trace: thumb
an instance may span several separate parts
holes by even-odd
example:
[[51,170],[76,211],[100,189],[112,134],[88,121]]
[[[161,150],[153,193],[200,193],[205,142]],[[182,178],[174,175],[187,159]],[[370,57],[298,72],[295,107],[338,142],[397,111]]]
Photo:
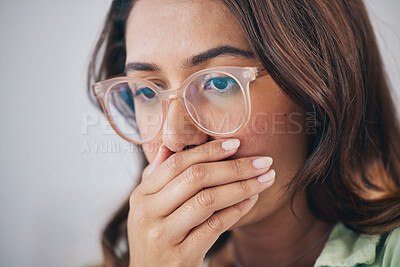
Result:
[[150,164],[146,170],[146,175],[148,175],[152,173],[158,166],[173,154],[173,153],[163,142],[159,149],[155,158],[151,164]]

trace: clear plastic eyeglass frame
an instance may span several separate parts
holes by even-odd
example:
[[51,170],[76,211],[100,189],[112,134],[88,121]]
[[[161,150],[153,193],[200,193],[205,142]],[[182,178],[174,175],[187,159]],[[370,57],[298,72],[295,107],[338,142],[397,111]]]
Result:
[[[187,78],[179,88],[165,90],[150,81],[133,77],[117,77],[97,82],[92,85],[92,90],[95,97],[97,97],[107,118],[107,119],[114,130],[120,137],[129,142],[140,145],[148,142],[158,137],[162,131],[167,115],[169,101],[176,98],[196,126],[203,132],[209,135],[220,137],[230,137],[243,128],[249,122],[251,111],[251,107],[249,87],[250,82],[256,79],[269,74],[261,64],[260,66],[250,67],[238,67],[228,66],[216,67],[204,69],[194,73]],[[199,76],[215,72],[229,76],[235,80],[240,86],[245,99],[245,110],[244,119],[240,126],[234,130],[227,133],[219,133],[208,130],[197,122],[190,113],[188,108],[188,104],[184,96],[189,84]],[[133,140],[127,137],[121,132],[113,121],[108,104],[109,92],[113,86],[125,82],[127,83],[132,82],[147,86],[155,92],[162,101],[162,124],[158,133],[154,136],[148,139],[140,141]]]

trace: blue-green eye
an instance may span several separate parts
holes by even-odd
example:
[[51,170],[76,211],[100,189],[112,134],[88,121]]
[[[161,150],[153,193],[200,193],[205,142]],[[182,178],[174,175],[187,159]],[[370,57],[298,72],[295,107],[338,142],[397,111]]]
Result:
[[233,78],[227,77],[216,77],[218,78],[213,78],[208,80],[205,85],[204,89],[207,90],[211,90],[215,89],[221,91],[226,91],[237,85],[237,83]]
[[137,91],[135,95],[135,97],[140,95],[142,94],[145,98],[151,100],[149,99],[153,99],[156,95],[156,93],[151,89],[147,87],[143,88],[142,88],[138,90]]

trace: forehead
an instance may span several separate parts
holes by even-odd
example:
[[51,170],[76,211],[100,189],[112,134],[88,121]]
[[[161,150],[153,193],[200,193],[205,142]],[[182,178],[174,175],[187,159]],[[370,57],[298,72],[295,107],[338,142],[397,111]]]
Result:
[[141,0],[134,5],[129,15],[126,30],[127,61],[136,61],[155,62],[161,65],[163,61],[168,62],[182,60],[190,56],[204,51],[212,47],[220,45],[229,45],[246,50],[251,50],[250,46],[247,41],[238,23],[226,7],[218,1],[206,0],[187,1],[155,0]]

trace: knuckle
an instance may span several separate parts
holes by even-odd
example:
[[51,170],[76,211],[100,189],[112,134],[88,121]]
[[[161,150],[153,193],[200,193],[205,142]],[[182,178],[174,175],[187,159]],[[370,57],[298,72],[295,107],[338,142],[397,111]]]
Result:
[[149,240],[153,242],[159,242],[162,238],[164,234],[164,227],[159,223],[155,225],[154,225],[148,229],[148,240]]
[[212,142],[212,143],[209,149],[211,151],[209,152],[213,154],[216,153],[220,153],[224,151],[222,148],[221,143],[219,142]]
[[184,174],[185,178],[186,181],[192,184],[197,184],[204,179],[206,175],[206,171],[205,170],[204,165],[200,164],[196,164],[191,166],[186,170]]
[[173,172],[179,169],[180,164],[182,159],[181,155],[178,153],[171,155],[165,162],[168,169]]
[[138,205],[140,206],[135,206],[135,210],[131,209],[132,213],[133,211],[134,220],[141,226],[148,226],[149,223],[151,218],[150,219],[150,214],[148,210],[142,206]]
[[140,212],[136,212],[136,214],[137,222],[141,225],[146,225],[148,224],[150,220],[149,219],[148,213],[142,210]]
[[150,165],[148,165],[143,169],[142,176],[142,180],[146,179],[146,178],[148,175],[148,173]]
[[234,214],[235,215],[239,217],[242,216],[245,211],[245,205],[241,202],[242,203],[238,203],[238,204],[233,206],[232,209],[233,207],[232,211]]
[[208,158],[212,152],[212,145],[211,147],[207,146],[202,146],[199,150],[199,151],[201,158]]
[[206,226],[209,230],[219,232],[223,231],[223,224],[221,219],[219,215],[218,214],[214,214],[206,220]]
[[136,196],[137,197],[139,195],[143,195],[141,196],[148,194],[146,188],[146,183],[143,182],[143,179],[136,187],[133,192]]
[[215,202],[215,191],[211,188],[200,191],[196,196],[196,201],[197,205],[203,208],[208,208],[212,206]]
[[244,194],[247,194],[251,192],[251,188],[250,185],[249,185],[247,180],[243,180],[239,182],[240,189],[241,189]]
[[240,175],[241,173],[242,175],[243,171],[242,165],[240,160],[232,160],[231,162],[230,160],[231,167],[236,173]]
[[134,207],[137,200],[137,196],[136,195],[135,190],[130,194],[129,199],[129,206],[131,210]]
[[182,219],[188,218],[193,215],[196,211],[194,207],[191,205],[183,204],[179,210],[179,217]]

